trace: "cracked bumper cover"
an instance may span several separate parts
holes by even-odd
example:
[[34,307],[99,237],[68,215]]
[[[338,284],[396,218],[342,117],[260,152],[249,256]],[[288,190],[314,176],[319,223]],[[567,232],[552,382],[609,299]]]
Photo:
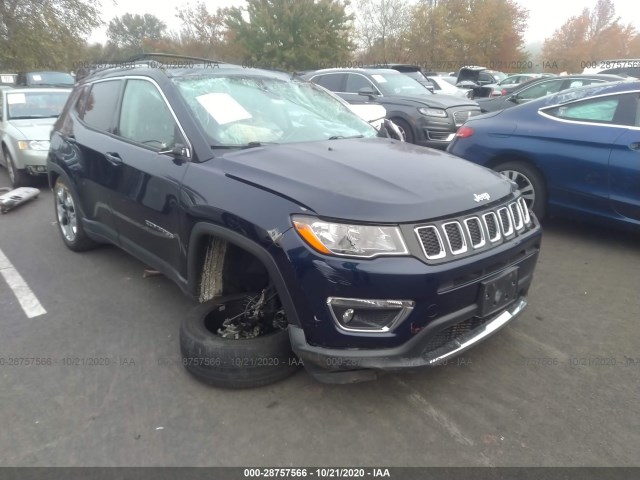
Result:
[[410,340],[396,348],[372,349],[333,349],[309,345],[301,328],[293,326],[288,327],[293,350],[303,362],[306,370],[320,380],[333,383],[346,383],[376,378],[376,370],[396,370],[439,365],[457,356],[495,333],[508,324],[522,312],[527,304],[526,298],[521,296],[503,310],[489,317],[479,326],[434,350],[425,351],[425,345],[436,332],[426,329],[418,333]]

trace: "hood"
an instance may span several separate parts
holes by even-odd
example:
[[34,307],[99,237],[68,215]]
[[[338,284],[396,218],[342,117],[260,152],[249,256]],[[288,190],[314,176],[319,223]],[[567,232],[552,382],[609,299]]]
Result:
[[385,102],[393,103],[399,101],[413,105],[417,103],[428,107],[446,109],[452,107],[459,107],[464,106],[477,107],[477,103],[472,100],[467,99],[451,95],[435,94],[424,94],[426,95],[414,96],[410,96],[390,95],[378,98],[378,101],[384,105]]
[[57,118],[45,118],[41,119],[10,120],[10,124],[21,134],[23,135],[25,140],[49,140],[52,128]]
[[291,199],[324,217],[354,221],[392,223],[407,223],[454,215],[483,205],[474,201],[474,195],[487,192],[493,201],[512,193],[512,184],[499,174],[444,152],[382,138],[365,139],[348,139],[256,147],[225,154],[219,164],[227,176]]
[[386,109],[382,105],[378,104],[348,104],[348,107],[361,118],[370,123],[377,121],[386,117]]

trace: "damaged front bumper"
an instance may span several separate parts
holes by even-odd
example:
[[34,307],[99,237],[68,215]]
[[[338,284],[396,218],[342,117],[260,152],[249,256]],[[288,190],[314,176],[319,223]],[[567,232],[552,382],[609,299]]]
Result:
[[[293,350],[302,361],[307,371],[320,381],[327,383],[351,383],[375,379],[379,371],[404,369],[440,365],[457,356],[503,328],[519,315],[527,305],[526,297],[521,296],[501,312],[485,318],[472,317],[457,323],[455,317],[447,322],[438,322],[438,326],[424,329],[403,345],[394,348],[376,349],[331,349],[309,345],[301,328],[293,326],[288,327]],[[432,349],[430,347],[439,343],[444,343]]]

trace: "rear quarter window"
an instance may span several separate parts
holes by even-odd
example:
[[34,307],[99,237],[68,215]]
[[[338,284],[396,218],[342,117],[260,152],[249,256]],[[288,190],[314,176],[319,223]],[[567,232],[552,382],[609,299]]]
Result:
[[619,97],[607,97],[607,98],[587,100],[567,105],[563,105],[547,110],[546,113],[555,117],[570,120],[600,123],[613,123],[614,119],[619,103]]

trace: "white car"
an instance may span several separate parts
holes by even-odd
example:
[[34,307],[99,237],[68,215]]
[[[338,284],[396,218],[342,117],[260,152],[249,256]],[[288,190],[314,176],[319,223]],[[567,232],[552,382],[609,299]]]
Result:
[[378,130],[382,129],[386,115],[386,108],[382,105],[373,103],[351,104],[333,92],[319,85],[315,85],[320,88],[321,88],[341,103],[346,106],[357,115],[369,123]]
[[0,139],[2,147],[0,151],[0,164],[4,165],[8,170],[11,183],[14,188],[28,185],[33,176],[46,175],[46,163],[49,147],[50,134],[54,123],[60,114],[71,91],[69,88],[9,88],[0,90]]
[[457,96],[466,98],[473,99],[473,90],[469,89],[460,88],[453,85],[444,78],[436,76],[427,76],[428,80],[432,83],[434,89],[434,93]]

